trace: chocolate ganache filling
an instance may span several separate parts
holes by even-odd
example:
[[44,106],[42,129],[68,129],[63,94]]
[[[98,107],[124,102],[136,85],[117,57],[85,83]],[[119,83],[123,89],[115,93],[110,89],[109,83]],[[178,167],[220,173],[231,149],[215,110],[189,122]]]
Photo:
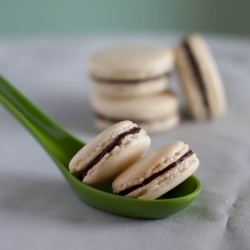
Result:
[[205,107],[207,111],[207,117],[210,117],[210,109],[206,91],[204,79],[203,79],[201,71],[190,46],[188,43],[189,42],[185,39],[183,43],[183,47],[185,50],[193,70],[193,72],[197,80],[198,86],[200,90],[203,97],[203,102]]
[[122,141],[127,135],[139,133],[139,131],[142,129],[138,127],[133,127],[133,128],[129,130],[118,135],[118,137],[110,144],[104,148],[100,154],[96,156],[90,164],[82,171],[81,176],[81,180],[83,180],[86,175],[87,175],[88,171],[94,167],[97,163],[99,163],[104,156],[105,155],[110,152],[117,146],[119,146],[122,142]]
[[175,167],[180,163],[189,157],[194,153],[192,150],[189,150],[189,151],[176,161],[173,163],[169,165],[165,168],[154,174],[146,179],[141,183],[134,186],[128,188],[118,193],[120,195],[124,196],[148,184],[158,177],[162,175],[171,169]]
[[158,75],[159,76],[144,78],[146,79],[107,79],[96,77],[92,75],[91,76],[92,79],[97,82],[102,83],[119,84],[138,84],[142,82],[147,82],[160,79],[161,78],[165,77],[169,77],[170,75],[170,73],[165,73]]

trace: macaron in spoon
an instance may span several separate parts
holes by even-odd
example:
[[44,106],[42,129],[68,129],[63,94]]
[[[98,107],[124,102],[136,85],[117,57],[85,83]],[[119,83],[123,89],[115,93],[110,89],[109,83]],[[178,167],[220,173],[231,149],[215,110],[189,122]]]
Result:
[[183,43],[176,48],[176,57],[177,67],[184,92],[186,95],[191,115],[198,120],[204,120],[216,118],[222,116],[226,110],[226,100],[222,82],[219,73],[212,55],[204,39],[200,35],[194,34],[185,38]]
[[[78,139],[60,125],[39,108],[7,80],[0,74],[0,103],[25,127],[40,143],[54,162],[72,189],[79,198],[87,204],[100,210],[118,215],[136,218],[147,219],[157,219],[167,217],[184,209],[199,195],[202,185],[198,178],[192,176],[185,181],[174,190],[174,194],[169,198],[154,201],[137,199],[131,199],[116,195],[112,193],[110,182],[105,185],[98,188],[93,188],[80,182],[78,177],[71,174],[68,168],[68,164],[77,151],[81,149],[86,144]],[[172,193],[170,191],[167,195]]]
[[120,195],[133,198],[154,200],[171,190],[181,183],[193,174],[199,165],[199,161],[194,152],[188,148],[190,147],[181,141],[175,141],[143,157],[128,168],[117,177],[112,184],[113,192]]
[[91,103],[95,118],[95,124],[97,128],[101,130],[105,129],[114,124],[120,121],[128,119],[134,122],[144,129],[149,133],[159,132],[168,130],[173,128],[178,125],[180,120],[179,109],[179,103],[177,98],[175,94],[169,91],[164,92],[159,94],[128,99],[130,98],[121,99],[123,98],[110,98],[96,94],[92,96]]
[[123,121],[110,127],[97,136],[89,143],[77,152],[70,162],[69,167],[71,173],[80,173],[82,182],[93,187],[97,187],[114,179],[119,173],[139,159],[144,152],[148,149],[151,141],[145,130],[139,128],[136,124],[129,121]]
[[102,95],[116,97],[128,97],[150,95],[161,92],[167,89],[170,74],[174,66],[174,54],[172,50],[162,46],[138,45],[124,46],[126,45],[104,49],[97,52],[90,57],[88,65],[92,85],[93,85],[96,92]]

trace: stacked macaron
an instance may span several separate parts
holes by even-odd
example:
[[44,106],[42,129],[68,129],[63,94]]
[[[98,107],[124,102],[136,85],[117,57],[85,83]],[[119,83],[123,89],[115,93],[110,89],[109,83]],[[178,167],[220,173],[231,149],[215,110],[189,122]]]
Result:
[[199,35],[194,34],[187,37],[182,44],[173,49],[163,47],[149,46],[124,46],[105,49],[94,54],[89,61],[89,69],[91,80],[95,93],[92,97],[91,104],[95,117],[95,123],[98,129],[103,130],[116,123],[123,120],[131,120],[149,132],[160,132],[174,127],[180,122],[179,105],[177,97],[173,92],[169,90],[169,83],[170,75],[176,64],[181,81],[181,85],[186,96],[189,109],[192,117],[197,120],[205,120],[219,117],[225,113],[226,107],[226,101],[222,83],[217,69],[211,53],[204,39]]
[[97,127],[102,130],[107,128],[112,125],[123,120],[131,120],[149,132],[156,132],[165,130],[175,127],[179,122],[179,109],[178,100],[175,94],[167,89],[170,76],[174,66],[174,54],[173,50],[163,47],[151,46],[121,46],[100,51],[93,55],[89,61],[89,68],[92,84],[96,92],[93,96],[91,102],[95,117],[95,123]]

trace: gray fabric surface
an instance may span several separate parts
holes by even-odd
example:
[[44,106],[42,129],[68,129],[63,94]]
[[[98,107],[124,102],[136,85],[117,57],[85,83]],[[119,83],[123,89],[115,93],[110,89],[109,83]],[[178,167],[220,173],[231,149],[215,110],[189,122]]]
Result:
[[[237,249],[250,249],[250,110],[250,39],[239,39],[215,37],[206,37],[215,55],[225,86],[228,102],[228,111],[227,116],[216,121],[199,123],[186,119],[175,129],[169,132],[152,135],[151,151],[171,141],[179,139],[187,143],[197,154],[200,160],[200,166],[196,174],[203,182],[203,189],[200,195],[189,207],[177,214],[165,219],[149,221],[121,217],[99,211],[85,204],[74,194],[53,162],[27,131],[0,105],[0,249],[122,249]],[[88,55],[101,47],[119,43],[160,43],[173,46],[181,37],[161,35],[112,36],[100,36],[84,38],[55,38],[0,39],[0,72],[13,83],[32,100],[56,120],[81,139],[88,142],[98,133],[93,126],[93,119],[89,106],[89,97],[92,91],[87,82],[86,63]],[[180,97],[183,106],[185,103],[175,74],[170,84]]]

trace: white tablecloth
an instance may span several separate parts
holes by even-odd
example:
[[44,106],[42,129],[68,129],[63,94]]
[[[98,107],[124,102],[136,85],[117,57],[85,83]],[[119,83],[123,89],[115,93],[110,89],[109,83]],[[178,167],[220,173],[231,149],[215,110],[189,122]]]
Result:
[[[55,165],[33,138],[1,105],[0,108],[0,249],[23,249],[27,250],[42,249],[131,249],[135,250],[144,249],[250,249],[250,96],[250,40],[206,36],[207,40],[214,54],[225,85],[228,102],[228,113],[225,117],[216,121],[199,123],[186,119],[174,130],[160,134],[152,135],[151,151],[173,140],[183,140],[196,152],[200,160],[200,166],[196,174],[203,183],[203,190],[196,200],[186,209],[171,217],[159,220],[140,220],[116,216],[95,209],[83,203],[73,192]],[[0,39],[0,72],[57,121],[83,140],[88,142],[98,133],[93,126],[93,119],[89,106],[90,88],[87,81],[86,62],[88,55],[97,49],[110,45],[124,43],[157,43],[173,46],[182,36],[154,34],[148,35],[101,36],[66,38],[46,38]],[[171,84],[184,106],[184,100],[175,74]]]

